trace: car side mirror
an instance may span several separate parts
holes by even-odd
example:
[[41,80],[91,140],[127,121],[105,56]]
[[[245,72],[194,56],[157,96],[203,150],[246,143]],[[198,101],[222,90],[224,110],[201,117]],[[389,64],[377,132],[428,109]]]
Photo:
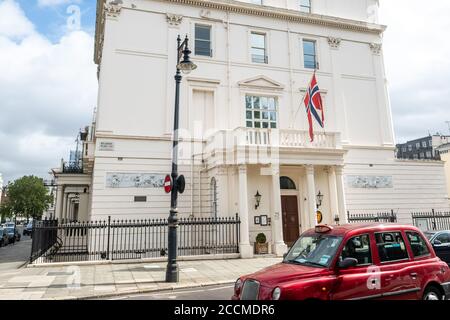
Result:
[[442,242],[440,240],[436,239],[433,241],[433,244],[438,245],[442,244]]
[[346,269],[351,267],[355,267],[358,263],[358,261],[357,259],[348,257],[343,260],[339,262],[338,267],[341,269]]

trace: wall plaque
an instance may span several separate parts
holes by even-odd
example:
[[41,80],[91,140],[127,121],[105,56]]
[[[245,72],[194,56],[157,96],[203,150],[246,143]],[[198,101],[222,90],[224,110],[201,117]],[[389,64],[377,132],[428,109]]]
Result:
[[346,178],[347,182],[347,186],[353,188],[367,188],[371,189],[382,188],[393,188],[393,181],[392,176],[347,176]]
[[99,151],[114,151],[114,143],[112,142],[100,142],[99,149]]
[[106,187],[109,188],[163,188],[164,184],[164,179],[165,175],[161,174],[147,173],[106,173]]

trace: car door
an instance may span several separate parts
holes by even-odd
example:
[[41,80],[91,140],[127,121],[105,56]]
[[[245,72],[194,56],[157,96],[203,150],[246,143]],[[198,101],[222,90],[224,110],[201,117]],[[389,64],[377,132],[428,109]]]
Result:
[[437,234],[432,241],[433,248],[436,254],[440,259],[448,264],[450,264],[450,232],[446,231]]
[[379,284],[379,278],[376,272],[378,269],[374,264],[372,254],[374,249],[373,240],[373,236],[369,233],[364,233],[352,237],[347,240],[340,254],[338,262],[346,258],[354,258],[358,260],[357,266],[346,269],[342,269],[336,268],[336,284],[333,289],[331,295],[331,300],[342,300],[346,299],[355,300],[376,298],[381,296],[381,292]]
[[416,299],[419,289],[413,279],[416,275],[410,270],[414,263],[409,254],[404,235],[399,229],[394,231],[389,231],[377,232],[374,234],[377,248],[377,256],[379,269],[382,295],[381,299],[395,300]]

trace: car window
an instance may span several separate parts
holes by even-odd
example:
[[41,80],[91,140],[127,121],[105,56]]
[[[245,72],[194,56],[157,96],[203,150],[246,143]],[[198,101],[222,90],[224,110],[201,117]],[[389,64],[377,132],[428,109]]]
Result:
[[430,252],[427,246],[426,242],[419,233],[415,232],[411,232],[410,231],[406,232],[408,240],[410,244],[414,257],[417,257],[426,255],[430,254]]
[[450,243],[450,233],[443,233],[439,235],[438,235],[435,240],[439,240],[442,244],[446,243]]
[[342,261],[346,258],[354,258],[358,260],[358,265],[366,265],[372,263],[372,257],[370,247],[370,239],[368,233],[363,235],[356,236],[348,240],[342,251],[340,258]]
[[381,233],[375,233],[377,247],[379,256],[381,262],[387,262],[407,259],[409,258],[405,243],[402,236],[400,232],[385,232]]

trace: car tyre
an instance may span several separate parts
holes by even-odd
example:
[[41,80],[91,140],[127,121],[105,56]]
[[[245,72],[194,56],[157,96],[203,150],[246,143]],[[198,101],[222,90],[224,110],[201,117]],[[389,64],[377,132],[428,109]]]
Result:
[[423,295],[423,300],[442,300],[442,296],[443,296],[440,289],[435,286],[430,286],[428,287],[427,287]]

